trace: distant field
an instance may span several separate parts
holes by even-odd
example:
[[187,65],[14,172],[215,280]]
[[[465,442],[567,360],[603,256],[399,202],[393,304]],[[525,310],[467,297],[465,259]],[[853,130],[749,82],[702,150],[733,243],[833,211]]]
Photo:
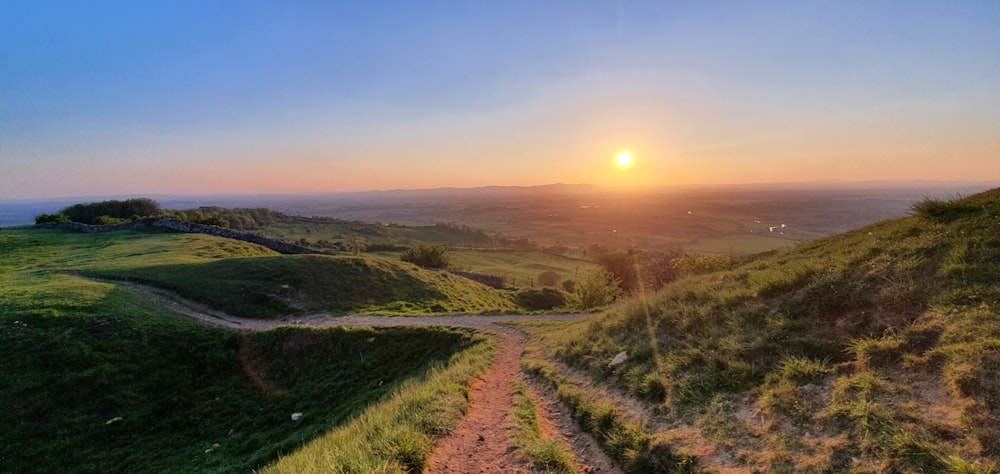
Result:
[[536,281],[539,274],[546,271],[553,271],[557,273],[564,279],[578,280],[585,274],[597,266],[594,262],[587,260],[548,253],[533,251],[529,252],[524,251],[458,250],[448,253],[455,267],[478,273],[502,276],[506,278],[509,286],[528,287],[532,281]]
[[485,233],[472,229],[466,229],[445,225],[406,226],[382,224],[374,222],[347,221],[325,218],[310,218],[295,216],[287,216],[265,226],[257,232],[266,237],[305,244],[316,247],[316,243],[322,241],[333,243],[340,242],[345,250],[351,250],[351,246],[355,240],[370,244],[392,244],[407,245],[415,243],[430,243],[461,246],[491,246],[491,240]]

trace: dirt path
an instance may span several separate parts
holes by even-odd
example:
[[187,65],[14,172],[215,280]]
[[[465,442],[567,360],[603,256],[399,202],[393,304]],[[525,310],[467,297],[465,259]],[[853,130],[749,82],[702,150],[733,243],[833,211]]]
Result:
[[513,444],[510,417],[516,384],[519,379],[518,362],[524,338],[509,334],[504,341],[497,361],[482,378],[472,384],[469,411],[452,433],[438,442],[437,448],[428,459],[428,474],[468,474],[489,472],[506,473],[530,473],[528,463]]
[[558,439],[572,451],[582,472],[603,473],[617,473],[621,472],[599,448],[595,440],[578,429],[567,411],[548,388],[532,384],[520,371],[520,358],[524,348],[525,334],[499,323],[520,320],[573,320],[588,317],[582,314],[484,316],[474,315],[411,317],[358,316],[340,317],[313,315],[281,320],[259,320],[242,318],[226,314],[162,289],[128,282],[107,281],[142,294],[155,303],[207,325],[247,331],[264,330],[282,326],[334,327],[351,326],[437,326],[470,327],[500,335],[503,341],[498,359],[482,378],[472,382],[469,411],[453,433],[441,440],[429,459],[427,472],[444,474],[473,473],[530,473],[529,465],[512,441],[511,413],[516,385],[523,380],[529,384],[536,407],[540,425],[546,436]]

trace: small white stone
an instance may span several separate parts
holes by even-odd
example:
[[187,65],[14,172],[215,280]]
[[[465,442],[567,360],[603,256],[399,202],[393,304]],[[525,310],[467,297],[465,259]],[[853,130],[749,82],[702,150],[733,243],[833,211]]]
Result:
[[301,418],[303,414],[300,412],[296,412],[291,414],[291,418],[293,421],[297,421]]
[[627,360],[627,351],[623,351],[618,353],[609,364],[609,367],[613,367],[619,365],[623,363]]

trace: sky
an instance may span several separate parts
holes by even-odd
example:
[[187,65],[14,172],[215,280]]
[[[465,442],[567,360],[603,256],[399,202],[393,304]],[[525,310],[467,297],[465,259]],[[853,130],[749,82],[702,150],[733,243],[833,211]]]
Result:
[[[272,1],[96,1],[0,0],[0,199],[106,195],[307,193],[586,182],[607,186],[895,180],[1000,181],[1000,1],[847,0],[743,1]],[[636,159],[626,170],[613,164],[624,149]]]

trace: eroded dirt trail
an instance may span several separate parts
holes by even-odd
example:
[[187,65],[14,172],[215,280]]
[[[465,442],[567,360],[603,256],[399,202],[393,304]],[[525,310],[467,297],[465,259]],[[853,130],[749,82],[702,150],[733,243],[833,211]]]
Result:
[[282,326],[332,327],[438,326],[475,328],[493,333],[501,337],[503,341],[498,359],[482,378],[472,382],[469,411],[452,434],[440,440],[436,449],[429,458],[427,472],[446,474],[469,473],[529,473],[529,465],[513,442],[511,416],[515,388],[519,382],[527,381],[536,406],[540,427],[547,438],[559,440],[572,451],[582,472],[603,473],[617,473],[621,472],[599,448],[593,438],[579,430],[570,418],[568,412],[548,388],[532,384],[520,371],[520,358],[524,348],[525,334],[498,323],[520,320],[572,320],[589,316],[578,314],[481,316],[475,315],[414,317],[359,316],[339,317],[312,315],[283,320],[259,320],[242,318],[226,314],[162,289],[128,282],[107,281],[125,288],[139,292],[155,303],[207,325],[247,331],[260,331]]
[[467,474],[491,472],[516,473],[530,473],[528,463],[513,444],[510,417],[516,385],[520,379],[519,360],[523,345],[523,336],[508,333],[505,338],[497,361],[481,379],[474,381],[471,387],[469,411],[452,434],[440,440],[436,449],[429,458],[427,472],[433,474]]

